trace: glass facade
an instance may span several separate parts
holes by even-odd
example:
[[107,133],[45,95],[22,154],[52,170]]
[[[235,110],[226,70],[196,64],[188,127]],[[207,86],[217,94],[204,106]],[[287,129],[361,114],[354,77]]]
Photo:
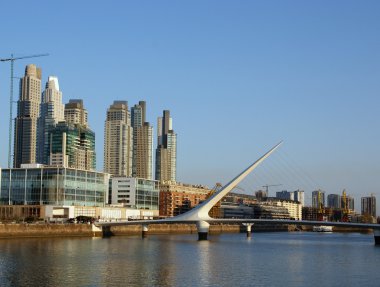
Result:
[[1,169],[0,186],[0,204],[11,205],[70,205],[93,206],[104,206],[108,189],[109,174],[68,168],[44,167],[44,168]]
[[[51,132],[51,150],[53,154],[58,153],[64,153],[68,155],[68,166],[75,168],[83,168],[93,170],[96,168],[95,139],[95,133],[91,130],[86,127],[75,124],[68,123],[64,122],[60,122]],[[65,144],[67,150],[63,151],[63,137],[64,133],[66,136],[66,142]]]
[[158,181],[155,181],[137,178],[136,191],[136,201],[135,201],[137,210],[138,209],[142,209],[157,210],[159,209],[159,185]]

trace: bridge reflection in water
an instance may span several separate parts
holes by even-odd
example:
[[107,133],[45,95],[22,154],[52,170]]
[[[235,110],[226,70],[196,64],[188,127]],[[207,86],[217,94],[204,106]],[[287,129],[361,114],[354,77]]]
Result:
[[149,229],[149,225],[154,224],[196,224],[198,233],[198,240],[207,240],[210,224],[216,223],[237,224],[244,224],[247,228],[247,236],[251,236],[251,228],[252,224],[281,225],[312,225],[327,226],[346,227],[362,229],[373,229],[374,233],[375,244],[380,246],[380,224],[371,224],[355,223],[339,222],[317,221],[291,220],[256,219],[214,219],[209,216],[209,212],[212,207],[233,189],[249,174],[261,163],[275,151],[282,143],[282,141],[272,148],[256,161],[244,170],[222,188],[205,201],[189,211],[183,214],[171,218],[159,220],[126,221],[112,222],[99,222],[95,223],[94,230],[97,228],[105,234],[110,231],[110,226],[133,225],[142,225],[142,236],[145,237]]

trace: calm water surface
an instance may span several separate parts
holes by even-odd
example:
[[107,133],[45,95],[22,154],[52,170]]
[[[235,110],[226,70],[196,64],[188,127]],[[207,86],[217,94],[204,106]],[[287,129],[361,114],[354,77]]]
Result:
[[244,234],[233,234],[211,235],[209,241],[197,242],[197,235],[151,235],[145,239],[138,237],[114,237],[106,239],[97,238],[25,239],[0,240],[0,286],[220,286],[380,286],[380,247],[374,246],[373,235],[352,233],[348,234],[336,233],[325,234],[315,233],[254,233],[252,239],[247,239]]

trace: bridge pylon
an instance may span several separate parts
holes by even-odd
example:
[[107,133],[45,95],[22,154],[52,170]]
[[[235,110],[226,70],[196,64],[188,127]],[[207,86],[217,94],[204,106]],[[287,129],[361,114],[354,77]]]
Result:
[[252,236],[251,232],[252,234],[252,229],[251,229],[254,224],[255,223],[243,223],[243,226],[246,226],[246,233],[248,238],[249,238]]
[[374,229],[373,232],[374,230],[374,235],[375,245],[380,245],[380,230],[378,229]]

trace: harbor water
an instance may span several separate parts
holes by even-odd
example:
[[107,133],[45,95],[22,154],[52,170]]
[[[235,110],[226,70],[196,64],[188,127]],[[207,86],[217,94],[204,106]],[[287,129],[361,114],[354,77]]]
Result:
[[373,234],[347,233],[279,232],[253,233],[253,238],[248,238],[243,234],[226,234],[210,235],[208,241],[197,241],[197,234],[175,235],[150,235],[145,240],[138,236],[119,236],[108,238],[52,238],[0,239],[0,286],[187,286],[368,286],[380,286],[380,247],[374,245]]

